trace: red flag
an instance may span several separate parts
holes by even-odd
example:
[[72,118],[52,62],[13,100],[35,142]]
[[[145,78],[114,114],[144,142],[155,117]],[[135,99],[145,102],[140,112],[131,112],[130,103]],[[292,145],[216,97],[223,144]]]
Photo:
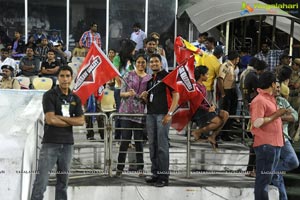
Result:
[[94,43],[92,43],[91,47],[80,68],[76,77],[73,92],[79,96],[84,105],[90,95],[95,93],[98,89],[101,86],[113,78],[120,75],[119,73],[110,61],[105,55],[99,47]]
[[179,106],[175,113],[173,117],[171,126],[177,130],[182,130],[188,122],[189,122],[204,98],[201,92],[197,89],[194,76],[194,56],[191,56],[187,61],[185,65],[180,66],[166,76],[162,81],[167,85],[175,90],[179,93],[180,97],[178,102]]
[[174,50],[176,57],[176,62],[177,62],[179,66],[185,63],[189,59],[191,55],[196,54],[196,55],[200,53],[201,51],[200,49],[194,46],[182,38],[183,37],[178,36],[175,40],[174,46]]

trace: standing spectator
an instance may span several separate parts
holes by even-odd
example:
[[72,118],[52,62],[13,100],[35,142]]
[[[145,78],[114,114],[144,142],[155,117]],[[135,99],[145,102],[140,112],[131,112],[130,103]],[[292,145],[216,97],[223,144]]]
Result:
[[282,53],[283,55],[284,50],[270,50],[270,48],[268,42],[264,41],[261,44],[261,51],[254,56],[261,60],[262,60],[266,62],[268,67],[267,70],[272,71],[270,72],[275,72],[275,68],[278,64],[279,62],[279,58]]
[[216,95],[214,94],[215,88],[214,86],[215,80],[217,77],[219,73],[219,70],[221,65],[220,61],[219,61],[223,54],[223,50],[221,46],[216,46],[216,47],[212,55],[205,56],[204,59],[204,65],[208,67],[208,77],[206,81],[203,81],[204,86],[205,85],[207,92],[207,99],[210,104],[216,105]]
[[84,32],[79,41],[80,48],[81,47],[83,47],[87,49],[87,52],[93,42],[97,42],[96,43],[101,49],[101,38],[100,33],[97,32],[98,26],[94,21],[90,26],[90,30],[85,32]]
[[133,26],[133,32],[131,34],[130,39],[133,40],[136,44],[136,46],[135,50],[138,51],[139,51],[139,50],[144,48],[144,42],[143,42],[146,37],[147,37],[144,31],[141,30],[141,24],[139,23],[134,23]]
[[49,50],[47,54],[47,60],[43,62],[42,61],[41,68],[41,76],[46,77],[48,77],[52,79],[53,83],[53,88],[56,84],[57,78],[57,73],[59,69],[59,61],[58,63],[55,59],[55,52],[53,50]]
[[[125,39],[121,41],[119,54],[114,57],[113,59],[113,63],[114,65],[118,70],[122,76],[127,72],[131,71],[134,69],[133,64],[133,56],[135,52],[135,48],[136,44],[133,40]],[[121,79],[118,77],[116,77],[115,82],[115,86],[114,95],[116,106],[116,110],[118,113],[120,105],[121,101],[120,92],[122,85]],[[120,139],[121,135],[119,130],[115,130],[115,139]],[[116,127],[120,127],[120,122],[117,118],[115,124]]]
[[84,124],[84,118],[80,100],[77,95],[73,94],[69,88],[72,80],[73,73],[71,67],[67,66],[60,67],[58,74],[58,79],[59,85],[56,87],[48,91],[44,94],[42,103],[45,116],[44,134],[38,164],[38,172],[33,187],[31,200],[41,200],[48,184],[49,171],[51,171],[56,163],[57,167],[57,175],[56,173],[57,182],[55,190],[55,195],[56,199],[67,200],[68,175],[71,165],[74,141],[72,127],[75,126],[80,126]]
[[[135,114],[143,114],[145,107],[144,103],[140,101],[139,97],[141,93],[145,91],[147,86],[147,82],[151,79],[151,75],[150,75],[145,72],[147,59],[144,54],[138,54],[135,64],[135,70],[129,72],[124,75],[124,79],[127,84],[123,84],[120,95],[121,97],[121,103],[119,111],[120,113]],[[136,151],[136,155],[137,171],[140,171],[140,174],[142,174],[144,160],[143,159],[143,130],[129,130],[135,128],[144,129],[144,121],[142,117],[133,117],[121,116],[120,119],[122,128],[125,128],[125,130],[121,130],[121,135],[122,139],[119,151],[117,170],[116,177],[121,175],[125,165],[124,165],[126,158],[126,152],[130,143],[132,136],[132,132],[134,135],[135,145]]]
[[[148,92],[144,91],[141,95],[142,99],[147,103],[147,110],[146,125],[147,129],[150,153],[151,164],[151,170],[152,176],[149,176],[145,179],[147,183],[154,183],[155,187],[160,187],[167,186],[169,181],[169,144],[168,135],[172,117],[174,112],[178,105],[179,96],[178,92],[173,90],[162,82],[160,81],[169,74],[164,70],[162,68],[161,56],[158,54],[152,54],[150,58],[150,67],[153,71],[152,78],[147,85],[147,90],[152,89]],[[169,108],[168,104],[167,95],[170,95],[170,92],[172,97],[172,102]],[[152,87],[158,83],[160,84],[153,88]]]
[[279,65],[277,66],[276,67],[276,75],[278,75],[280,70],[283,66],[288,66],[290,65],[292,56],[290,56],[286,53],[282,53],[284,54],[280,55],[279,61]]
[[1,80],[0,81],[0,89],[19,89],[21,88],[19,82],[14,77],[13,79],[14,69],[12,66],[7,65],[3,65],[1,68],[2,72],[2,76],[3,76]]
[[291,106],[287,100],[280,95],[281,91],[279,82],[277,82],[276,85],[276,91],[275,95],[277,104],[279,108],[289,109],[289,113],[280,117],[283,123],[283,124],[284,146],[282,148],[280,154],[280,159],[276,168],[275,171],[279,173],[274,174],[272,178],[272,182],[274,186],[278,187],[279,192],[280,196],[280,200],[288,200],[282,173],[287,171],[291,171],[299,166],[299,162],[297,156],[293,147],[290,142],[291,138],[289,137],[288,130],[289,122],[294,122],[298,121],[298,115],[297,111],[293,108]]
[[35,53],[35,55],[39,57],[42,62],[46,60],[47,58],[47,53],[50,49],[49,45],[48,44],[48,40],[47,38],[43,38],[41,41],[40,45],[36,48]]
[[34,52],[32,48],[31,47],[27,47],[26,50],[26,54],[25,56],[21,58],[19,66],[20,70],[22,71],[19,73],[23,76],[29,77],[30,79],[31,85],[32,83],[33,79],[37,77],[40,70],[40,62],[39,58],[38,58],[34,56]]
[[160,36],[157,32],[153,32],[150,34],[150,38],[151,37],[156,39],[156,45],[157,43],[156,48],[156,52],[162,56],[166,57],[166,54],[164,49],[159,45]]
[[205,51],[207,50],[205,44],[206,40],[208,36],[208,33],[206,32],[202,32],[204,33],[199,33],[198,37],[196,41],[192,43],[194,46],[204,51]]
[[[295,110],[299,112],[300,110],[300,74],[300,58],[295,58],[291,67],[292,71],[292,74],[290,78],[289,85],[290,92],[289,95],[289,99],[288,99],[291,105]],[[294,139],[297,128],[298,123],[293,123],[289,124],[289,133],[292,139],[293,138]],[[300,125],[298,128],[298,135],[300,131]]]
[[206,48],[205,52],[209,54],[213,54],[216,42],[214,37],[208,37],[205,42],[205,46]]
[[282,122],[280,117],[289,112],[288,110],[283,108],[278,109],[274,95],[276,87],[276,79],[275,75],[271,72],[267,71],[262,74],[259,78],[259,83],[260,87],[258,90],[258,94],[252,101],[250,106],[251,122],[253,124],[251,132],[254,136],[254,141],[253,145],[256,156],[256,174],[255,187],[254,191],[256,200],[264,199],[268,199],[268,187],[272,180],[273,175],[277,166],[280,156],[281,147],[284,145],[283,141],[282,126]]
[[[228,111],[230,115],[234,115],[236,113],[238,97],[237,98],[236,85],[236,79],[235,68],[236,68],[239,61],[239,54],[235,51],[230,51],[228,54],[228,61],[222,64],[219,70],[218,81],[218,87],[221,94],[220,107],[222,109]],[[226,131],[227,130],[231,128],[231,125],[233,121],[232,119],[229,119],[224,127]],[[231,140],[228,134],[221,134],[221,138],[225,141],[229,141]]]
[[[145,55],[146,53],[148,64],[149,62],[152,54],[158,54],[157,50],[156,46],[157,47],[156,39],[151,37],[150,38],[146,38],[145,41]],[[162,64],[162,68],[168,72],[168,63],[165,57],[161,55]],[[148,66],[150,65],[148,65],[146,71],[148,74],[152,74],[151,67]]]
[[247,67],[252,57],[249,53],[249,49],[246,47],[241,47],[240,56],[240,64],[239,62],[240,73],[242,73]]

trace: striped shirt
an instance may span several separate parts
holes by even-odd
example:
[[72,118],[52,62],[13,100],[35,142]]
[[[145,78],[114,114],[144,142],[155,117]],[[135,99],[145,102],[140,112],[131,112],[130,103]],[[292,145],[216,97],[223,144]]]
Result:
[[82,46],[86,48],[90,48],[91,44],[95,41],[100,48],[101,48],[101,37],[99,33],[98,32],[94,33],[93,34],[91,30],[84,32],[82,36],[81,37],[79,42],[80,46]]
[[267,70],[272,71],[270,72],[275,72],[275,68],[278,64],[279,66],[279,59],[280,55],[285,51],[283,50],[269,50],[267,54],[262,54],[264,53],[260,52],[254,56],[257,58],[260,60],[261,60],[265,61],[268,67],[267,66]]

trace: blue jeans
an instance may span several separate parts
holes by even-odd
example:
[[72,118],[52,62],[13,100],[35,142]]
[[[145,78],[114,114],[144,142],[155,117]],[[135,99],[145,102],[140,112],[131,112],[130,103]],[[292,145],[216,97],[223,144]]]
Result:
[[280,196],[280,200],[286,200],[288,199],[287,196],[283,177],[282,172],[289,171],[290,171],[298,167],[299,166],[299,162],[296,154],[294,149],[291,144],[289,140],[285,141],[285,145],[281,148],[280,159],[278,164],[276,168],[276,171],[279,173],[274,174],[273,179],[272,177],[272,182],[274,186],[278,187],[279,192]]
[[152,163],[151,167],[151,171],[153,175],[158,177],[158,179],[165,180],[167,181],[170,173],[169,172],[169,145],[168,136],[170,125],[170,123],[166,125],[162,125],[162,120],[165,115],[163,114],[147,114],[146,120],[146,124],[148,136],[150,154],[150,158]]
[[46,143],[42,145],[42,146],[38,163],[38,173],[35,180],[32,191],[31,200],[43,200],[43,195],[46,190],[47,185],[50,172],[53,168],[56,163],[57,165],[57,172],[56,176],[57,180],[55,194],[55,200],[67,200],[68,175],[71,164],[72,157],[73,153],[73,145],[69,144],[54,144]]
[[255,191],[255,200],[268,200],[268,187],[270,183],[271,185],[273,175],[275,174],[275,170],[277,166],[280,157],[280,153],[281,147],[277,147],[270,145],[267,144],[255,147],[254,146],[254,150],[256,155],[256,171],[255,188],[254,193]]

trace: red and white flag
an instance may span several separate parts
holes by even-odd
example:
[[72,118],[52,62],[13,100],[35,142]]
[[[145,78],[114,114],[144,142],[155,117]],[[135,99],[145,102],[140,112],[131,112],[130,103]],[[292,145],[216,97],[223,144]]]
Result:
[[79,96],[84,105],[86,101],[91,94],[97,93],[98,89],[111,79],[117,76],[120,76],[120,74],[110,61],[98,46],[93,42],[88,53],[79,69],[77,76],[75,80],[75,84],[73,90],[74,93]]
[[190,120],[202,102],[204,98],[201,92],[197,89],[195,80],[194,75],[194,56],[191,56],[184,65],[178,67],[166,76],[162,81],[167,85],[172,88],[179,93],[180,96],[178,104],[179,106],[174,113],[171,126],[179,131],[183,129]]

